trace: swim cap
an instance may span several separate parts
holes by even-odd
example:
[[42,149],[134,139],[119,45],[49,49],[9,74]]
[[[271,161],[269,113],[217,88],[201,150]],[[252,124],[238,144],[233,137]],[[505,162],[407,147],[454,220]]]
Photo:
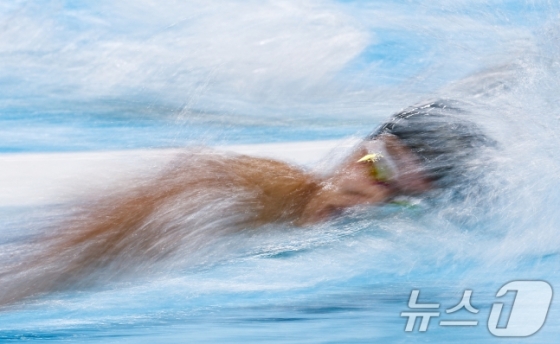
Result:
[[475,155],[476,151],[485,146],[494,146],[495,142],[487,137],[474,123],[464,118],[469,114],[459,108],[459,102],[447,100],[440,100],[433,102],[427,103],[407,109],[394,115],[365,139],[372,140],[383,134],[390,134],[395,136],[417,156],[422,164],[426,175],[433,181],[437,181],[438,186],[443,186],[456,181],[460,175],[467,160]]

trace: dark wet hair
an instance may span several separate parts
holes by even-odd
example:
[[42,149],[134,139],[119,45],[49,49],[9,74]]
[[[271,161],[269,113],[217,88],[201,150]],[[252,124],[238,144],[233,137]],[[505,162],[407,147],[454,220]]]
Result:
[[439,186],[445,186],[457,181],[466,173],[464,168],[468,160],[474,157],[479,149],[486,146],[494,146],[495,142],[486,136],[477,125],[466,119],[469,114],[461,109],[459,101],[439,100],[434,102],[427,103],[407,109],[394,115],[365,139],[372,140],[383,134],[391,134],[395,136],[417,156],[423,165],[425,172],[431,180],[436,181]]

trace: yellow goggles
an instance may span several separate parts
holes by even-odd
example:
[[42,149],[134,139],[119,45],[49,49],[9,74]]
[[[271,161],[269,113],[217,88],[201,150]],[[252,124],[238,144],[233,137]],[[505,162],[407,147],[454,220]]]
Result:
[[382,154],[376,153],[367,154],[358,160],[359,163],[364,162],[369,164],[370,168],[369,173],[370,177],[376,181],[384,183],[389,182],[394,176],[394,172],[386,158]]

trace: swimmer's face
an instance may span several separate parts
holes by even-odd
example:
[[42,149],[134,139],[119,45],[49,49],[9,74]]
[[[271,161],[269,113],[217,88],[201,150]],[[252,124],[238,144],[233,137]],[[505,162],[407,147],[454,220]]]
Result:
[[400,142],[398,138],[392,135],[382,135],[377,140],[363,142],[358,149],[342,167],[340,171],[346,177],[336,179],[340,188],[349,192],[363,195],[369,200],[379,200],[379,194],[388,198],[401,194],[419,194],[432,188],[432,184],[427,177],[417,157],[410,149]]
[[[323,182],[320,191],[309,202],[304,210],[300,223],[311,223],[331,218],[346,208],[358,205],[371,204],[380,204],[390,200],[396,196],[406,194],[419,194],[432,188],[431,183],[423,172],[418,159],[413,152],[400,142],[396,137],[389,135],[383,135],[378,142],[367,141],[362,143],[358,148],[337,170],[334,174]],[[394,170],[387,174],[385,180],[379,180],[379,174],[372,172],[372,162],[362,159],[365,155],[381,153],[369,151],[378,143],[383,144],[384,150],[381,154],[387,154],[386,158],[392,160]]]

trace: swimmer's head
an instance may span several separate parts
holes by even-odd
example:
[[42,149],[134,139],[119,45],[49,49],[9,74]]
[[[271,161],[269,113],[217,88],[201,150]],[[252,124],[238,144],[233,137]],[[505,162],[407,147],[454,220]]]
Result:
[[396,114],[388,121],[367,137],[367,140],[375,140],[385,135],[390,135],[396,138],[416,156],[423,170],[424,175],[437,186],[446,186],[456,182],[463,173],[466,160],[474,155],[480,147],[495,145],[494,141],[490,139],[473,123],[461,118],[462,111],[448,102],[440,101],[415,107]]

